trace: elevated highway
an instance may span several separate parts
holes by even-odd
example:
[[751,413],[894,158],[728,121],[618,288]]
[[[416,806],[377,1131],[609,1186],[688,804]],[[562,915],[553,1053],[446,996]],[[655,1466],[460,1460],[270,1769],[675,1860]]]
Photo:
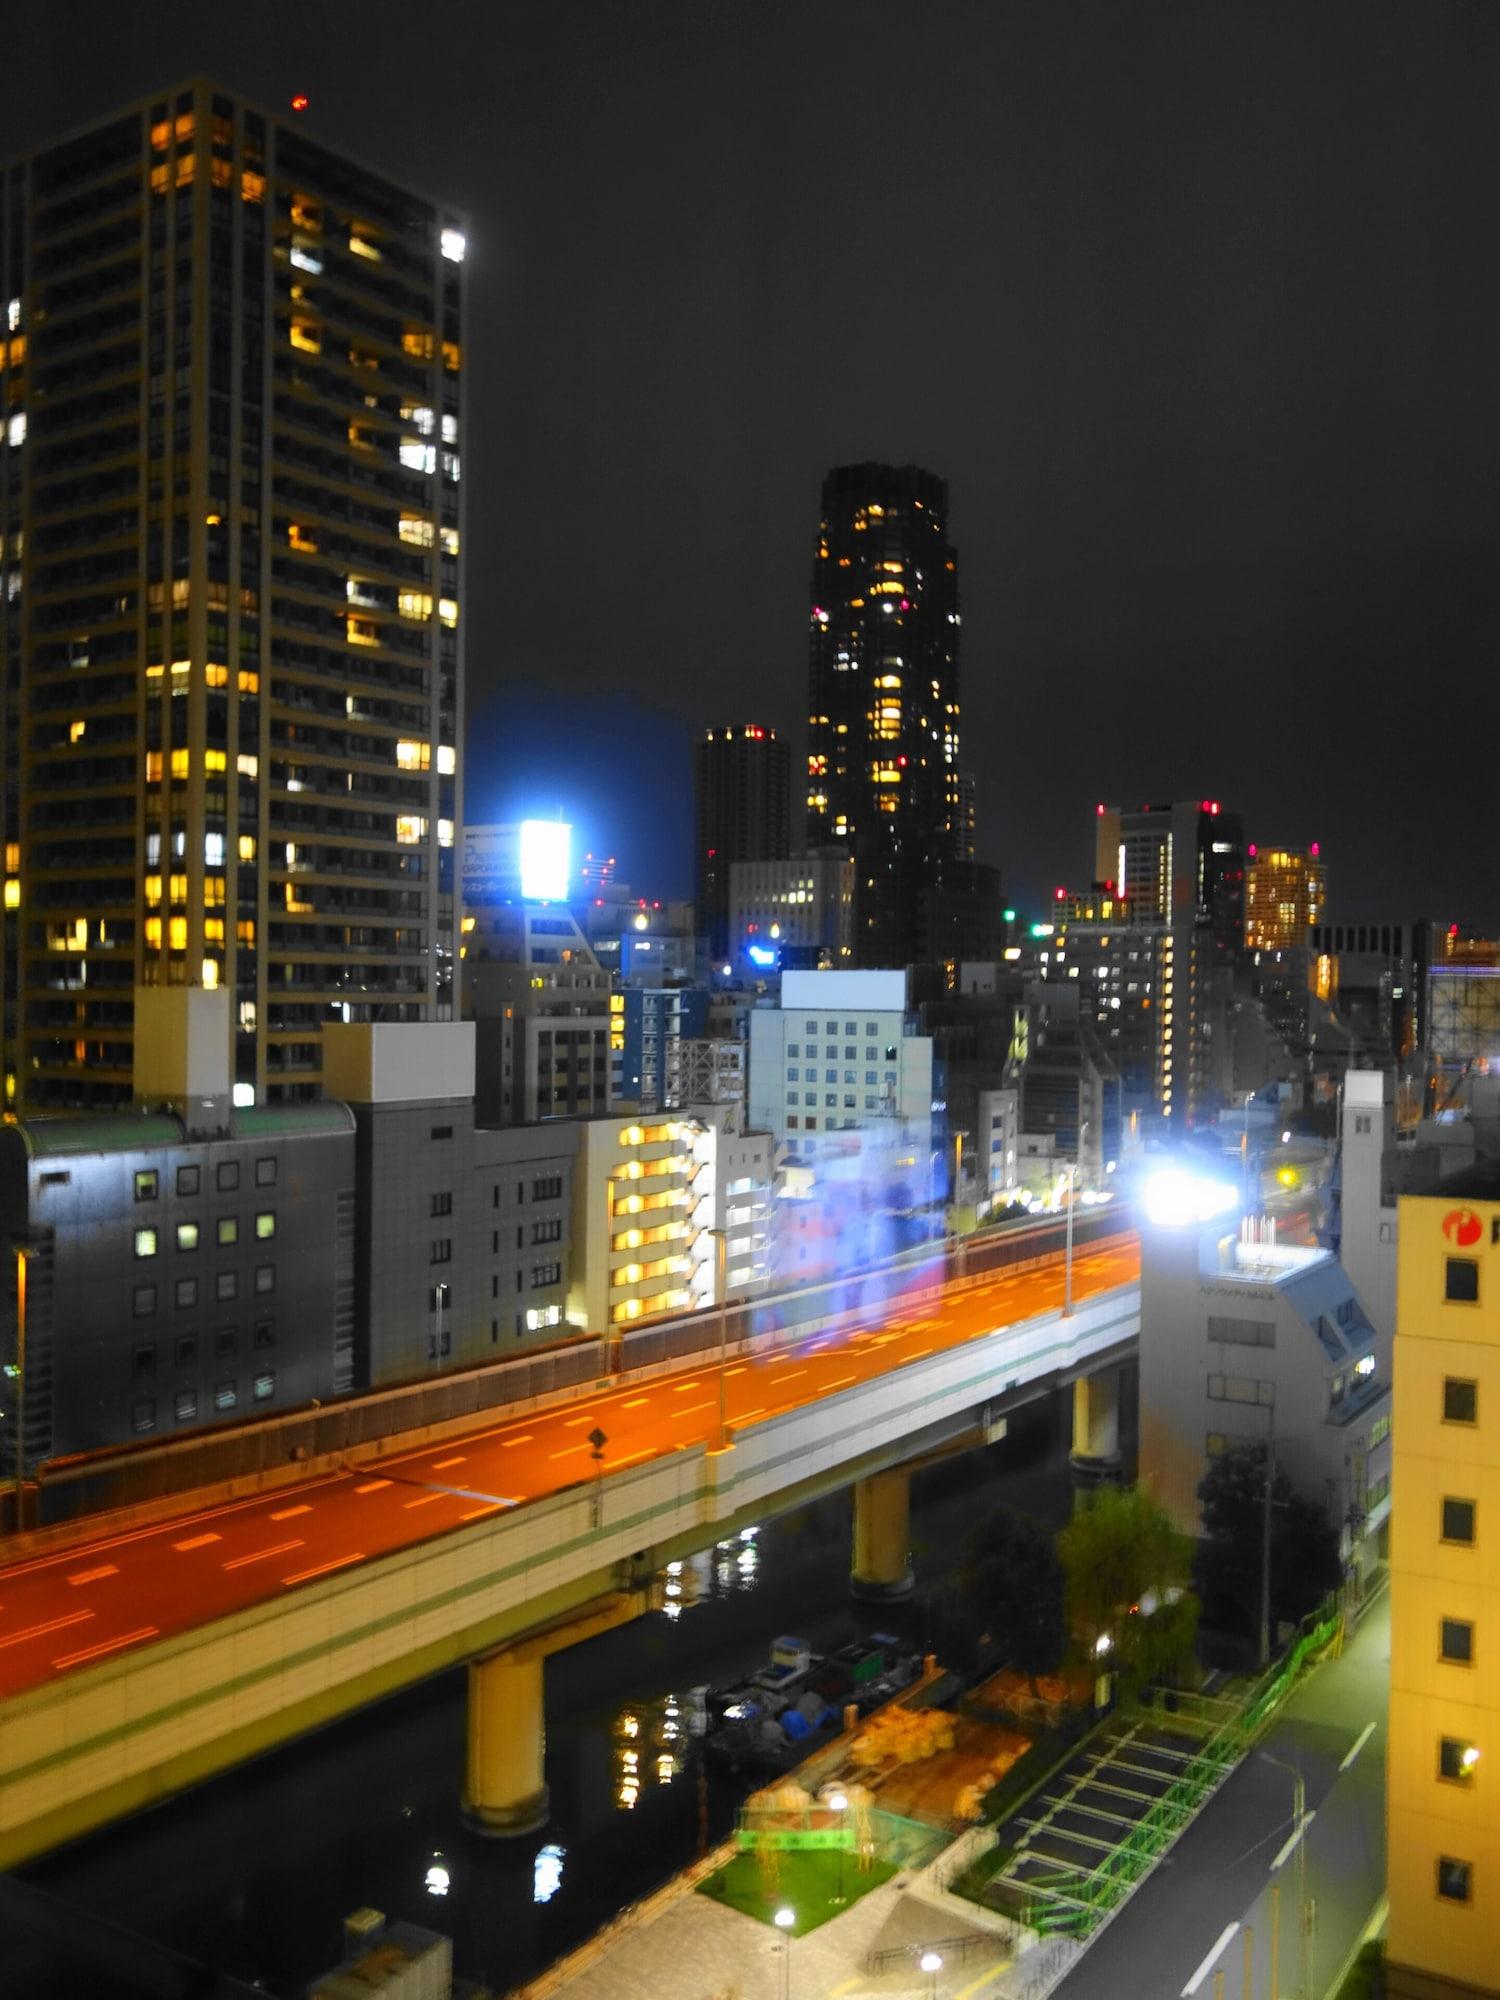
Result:
[[[0,1569],[0,1867],[5,1867],[445,1667],[471,1662],[470,1808],[482,1823],[504,1831],[535,1823],[546,1807],[541,1777],[541,1663],[547,1651],[642,1609],[646,1582],[661,1564],[826,1491],[856,1486],[856,1588],[893,1595],[905,1584],[905,1486],[894,1470],[966,1435],[992,1435],[1006,1404],[1126,1358],[1139,1330],[1138,1246],[1124,1235],[1074,1258],[1071,1313],[1063,1312],[1063,1259],[942,1284],[868,1318],[855,1310],[811,1333],[793,1327],[586,1398],[488,1423],[405,1454],[118,1533],[81,1532],[65,1546]],[[1094,1449],[1086,1429],[1074,1442],[1085,1459]]]

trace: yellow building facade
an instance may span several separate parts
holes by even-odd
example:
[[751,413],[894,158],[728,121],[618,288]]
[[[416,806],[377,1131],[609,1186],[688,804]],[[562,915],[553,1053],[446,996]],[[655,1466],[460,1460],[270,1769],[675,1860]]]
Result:
[[1388,1770],[1388,1992],[1408,2000],[1463,1994],[1500,1994],[1500,1569],[1492,1536],[1500,1543],[1500,1173],[1479,1169],[1438,1195],[1406,1197],[1400,1203],[1392,1439],[1391,1640]]

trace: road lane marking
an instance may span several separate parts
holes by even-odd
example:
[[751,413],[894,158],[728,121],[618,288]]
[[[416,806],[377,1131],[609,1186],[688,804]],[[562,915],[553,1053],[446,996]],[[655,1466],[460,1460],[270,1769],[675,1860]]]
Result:
[[673,1393],[684,1393],[701,1385],[699,1380],[695,1377],[694,1379],[684,1383],[673,1386]]
[[293,1539],[278,1545],[274,1545],[225,1561],[222,1566],[226,1570],[237,1569],[304,1546],[305,1542],[301,1539]]
[[613,1462],[616,1470],[639,1459],[653,1456],[656,1447],[648,1447]]
[[282,1578],[283,1587],[290,1586],[359,1561],[364,1559],[362,1551],[332,1559],[324,1563]]
[[158,1635],[159,1627],[147,1626],[76,1652],[56,1658],[51,1663],[54,1670],[61,1670],[98,1657],[131,1644],[140,1642]]
[[356,1494],[362,1495],[381,1490],[393,1484],[392,1480],[381,1478],[358,1485],[355,1489]]
[[825,1393],[857,1381],[859,1377],[857,1373],[836,1380],[825,1385]]
[[502,1506],[518,1504],[517,1502],[502,1500],[491,1501],[460,1516],[460,1522],[473,1520]]
[[713,1399],[711,1399],[697,1405],[684,1407],[673,1413],[674,1420],[682,1418],[715,1407]]
[[806,1374],[808,1370],[804,1368],[787,1372],[773,1379],[773,1384],[778,1385]]
[[1354,1762],[1375,1728],[1375,1724],[1372,1720],[1367,1722],[1357,1738],[1345,1755],[1338,1768],[1340,1772],[1346,1771]]
[[649,1397],[643,1396],[625,1402],[623,1406],[626,1410],[642,1406],[649,1402]]
[[727,1370],[726,1374],[729,1378],[747,1371],[747,1364],[741,1364]]
[[279,1522],[297,1516],[311,1512],[313,1508],[308,1504],[304,1503],[274,1512],[269,1516],[270,1520]]
[[215,1532],[209,1532],[184,1540],[173,1542],[172,1547],[179,1552],[187,1552],[222,1540],[222,1536]]
[[466,1455],[457,1455],[435,1463],[432,1469],[437,1470],[447,1469],[466,1462]]
[[731,1417],[734,1424],[743,1424],[758,1416],[765,1414],[767,1406],[758,1406],[748,1411],[742,1412],[732,1412]]
[[563,1427],[568,1428],[578,1427],[593,1420],[596,1413],[591,1410],[579,1416],[564,1420]]
[[71,1586],[79,1586],[118,1574],[118,1566],[106,1564],[68,1576],[67,1580]]
[[1217,1959],[1240,1928],[1239,1921],[1234,1921],[1227,1925],[1182,1991],[1182,2000],[1190,2000],[1190,1996],[1196,1994]]
[[1296,1847],[1315,1815],[1316,1809],[1305,1813],[1301,1821],[1293,1830],[1270,1864],[1270,1873],[1278,1871]]
[[93,1618],[96,1614],[91,1610],[82,1610],[29,1627],[0,1639],[0,1648],[12,1646]]
[[553,1460],[589,1449],[587,1440],[576,1445],[548,1455]]
[[430,1504],[444,1497],[443,1492],[431,1492],[419,1496],[402,1504],[405,1511]]
[[502,1448],[513,1448],[533,1440],[533,1434],[526,1434],[520,1437],[501,1440]]

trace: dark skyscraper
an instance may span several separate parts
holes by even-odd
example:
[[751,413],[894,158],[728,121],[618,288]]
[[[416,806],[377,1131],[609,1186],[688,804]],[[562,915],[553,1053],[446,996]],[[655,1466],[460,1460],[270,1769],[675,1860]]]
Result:
[[788,746],[770,728],[752,723],[707,729],[695,748],[695,924],[715,963],[724,963],[730,951],[730,869],[735,862],[781,860],[789,854],[789,806],[790,770]]
[[452,1012],[455,920],[452,874],[463,723],[459,569],[463,231],[456,217],[316,145],[300,130],[198,80],[153,98],[0,172],[0,552],[0,658],[4,667],[4,1068],[7,1105],[17,1110],[104,1107],[132,1094],[134,986],[226,987],[237,1094],[275,1100],[316,1095],[325,1021],[430,1019]]
[[825,480],[812,583],[807,818],[809,849],[834,844],[853,852],[856,862],[856,957],[863,966],[902,966],[922,954],[926,895],[968,861],[972,851],[969,794],[959,775],[959,618],[956,552],[948,538],[946,482],[918,468],[864,464],[833,469]]

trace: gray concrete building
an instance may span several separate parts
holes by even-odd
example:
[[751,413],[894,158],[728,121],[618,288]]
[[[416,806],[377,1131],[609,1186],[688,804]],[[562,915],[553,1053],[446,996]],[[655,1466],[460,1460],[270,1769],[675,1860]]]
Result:
[[1372,1324],[1347,1273],[1328,1251],[1274,1243],[1255,1223],[1243,1227],[1233,1206],[1218,1220],[1167,1217],[1148,1192],[1148,1218],[1142,1229],[1140,1400],[1140,1473],[1184,1533],[1201,1534],[1197,1487],[1213,1457],[1239,1444],[1272,1444],[1276,1467],[1339,1528],[1345,1561],[1363,1574],[1379,1559],[1389,1507],[1392,1336]]
[[6,1272],[4,1315],[6,1470],[13,1469],[15,1424],[22,1421],[25,1463],[188,1431],[328,1398],[355,1386],[355,1121],[346,1106],[325,1102],[235,1110],[204,1124],[172,1112],[31,1120],[0,1127],[0,1227],[25,1271],[25,1327],[19,1323],[16,1263]]

